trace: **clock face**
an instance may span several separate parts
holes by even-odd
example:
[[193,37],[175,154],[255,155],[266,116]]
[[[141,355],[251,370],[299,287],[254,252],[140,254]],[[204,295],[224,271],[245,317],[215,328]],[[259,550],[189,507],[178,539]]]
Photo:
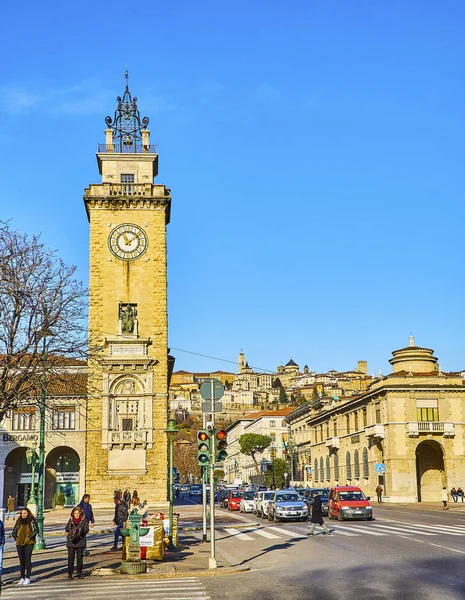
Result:
[[108,240],[109,250],[118,258],[125,260],[134,260],[140,257],[146,251],[148,244],[147,236],[143,230],[137,225],[125,223],[118,226],[111,231]]

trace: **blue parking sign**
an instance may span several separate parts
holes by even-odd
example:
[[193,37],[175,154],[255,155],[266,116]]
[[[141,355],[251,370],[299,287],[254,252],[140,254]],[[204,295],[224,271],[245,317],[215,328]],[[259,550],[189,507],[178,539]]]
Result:
[[385,464],[383,463],[375,463],[375,469],[376,473],[380,474],[384,474],[385,472]]

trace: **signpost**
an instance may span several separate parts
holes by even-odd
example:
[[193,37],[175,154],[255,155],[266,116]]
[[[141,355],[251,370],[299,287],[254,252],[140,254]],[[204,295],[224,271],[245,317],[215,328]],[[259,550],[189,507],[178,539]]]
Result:
[[[214,485],[215,449],[215,413],[217,406],[221,409],[221,405],[218,401],[224,394],[224,387],[220,380],[212,378],[205,379],[200,387],[200,392],[202,397],[205,402],[202,405],[202,413],[211,413],[211,419],[209,425],[211,432],[210,461],[210,531],[211,553],[209,560],[209,569],[217,569],[217,562],[215,554],[215,508],[214,504],[215,500]],[[204,490],[204,496],[205,500],[204,505],[206,508],[206,494]],[[205,491],[205,480],[203,488]]]
[[383,463],[375,463],[375,472],[378,474],[384,474],[385,472],[385,464]]

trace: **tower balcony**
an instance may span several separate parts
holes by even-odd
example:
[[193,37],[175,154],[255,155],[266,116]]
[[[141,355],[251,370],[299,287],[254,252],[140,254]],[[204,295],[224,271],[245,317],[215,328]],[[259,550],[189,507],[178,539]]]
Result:
[[138,144],[124,145],[124,143],[119,144],[98,144],[97,153],[100,154],[158,154],[158,146],[155,144]]
[[158,185],[150,183],[103,183],[101,184],[91,184],[86,190],[86,196],[98,197],[119,196],[136,196],[157,197],[157,198],[169,196],[169,190],[166,189],[164,185]]

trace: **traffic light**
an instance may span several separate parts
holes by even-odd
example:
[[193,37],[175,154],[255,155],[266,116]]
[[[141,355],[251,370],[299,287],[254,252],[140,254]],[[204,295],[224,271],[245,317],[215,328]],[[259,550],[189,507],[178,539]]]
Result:
[[210,432],[207,430],[199,430],[197,434],[198,463],[199,466],[204,467],[208,466],[210,462],[211,448],[211,443]]
[[215,430],[215,463],[221,462],[225,460],[227,456],[227,450],[226,452],[227,444],[227,432],[224,430]]

